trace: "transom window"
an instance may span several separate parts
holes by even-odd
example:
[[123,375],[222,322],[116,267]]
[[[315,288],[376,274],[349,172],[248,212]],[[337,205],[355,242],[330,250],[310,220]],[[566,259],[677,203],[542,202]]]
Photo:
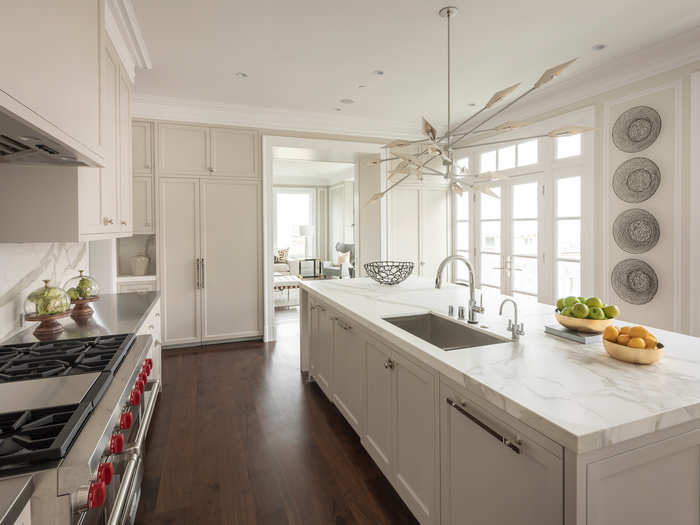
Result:
[[522,167],[538,163],[538,139],[530,140],[510,145],[494,150],[483,152],[480,156],[480,173],[512,169],[518,167]]

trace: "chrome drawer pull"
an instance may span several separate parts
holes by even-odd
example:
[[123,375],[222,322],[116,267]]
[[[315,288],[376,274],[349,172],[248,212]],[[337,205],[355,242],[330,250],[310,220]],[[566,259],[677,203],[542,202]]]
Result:
[[521,451],[520,447],[521,443],[519,440],[511,441],[490,427],[468,412],[458,403],[449,398],[445,398],[447,403],[480,427],[516,453],[520,455]]

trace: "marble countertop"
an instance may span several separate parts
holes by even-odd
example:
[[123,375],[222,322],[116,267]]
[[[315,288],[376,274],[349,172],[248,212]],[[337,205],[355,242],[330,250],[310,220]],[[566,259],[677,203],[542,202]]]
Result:
[[33,478],[30,474],[11,478],[0,479],[0,525],[13,525],[29,500],[34,490]]
[[[467,301],[467,289],[451,284],[435,290],[433,280],[413,277],[395,287],[382,286],[369,279],[302,281],[301,288],[325,301],[353,321],[449,378],[463,385],[467,390],[577,453],[584,453],[700,418],[700,338],[652,328],[659,341],[665,344],[665,358],[652,365],[634,365],[617,361],[608,356],[601,343],[579,344],[544,333],[544,326],[555,322],[553,306],[519,301],[520,321],[524,322],[526,334],[519,341],[451,351],[444,351],[383,320],[386,317],[432,311],[445,314],[449,305],[464,305]],[[498,316],[498,306],[503,297],[495,293],[484,295],[485,314],[477,316],[487,332],[510,338],[506,328],[508,318],[512,317],[512,304],[504,307],[504,317]]]
[[[112,294],[101,294],[98,300],[90,304],[95,312],[85,323],[77,324],[70,316],[59,320],[64,327],[64,331],[56,336],[56,340],[69,339],[135,332],[151,310],[156,300],[161,295],[157,290],[148,292],[143,292]],[[28,323],[28,327],[20,332],[0,342],[0,344],[18,344],[38,341],[33,332],[37,323]]]

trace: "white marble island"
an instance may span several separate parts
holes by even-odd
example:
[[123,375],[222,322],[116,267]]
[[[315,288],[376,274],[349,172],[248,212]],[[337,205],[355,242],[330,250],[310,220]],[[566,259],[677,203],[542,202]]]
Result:
[[[460,477],[454,466],[462,449],[449,440],[465,441],[458,428],[462,410],[444,402],[458,397],[466,413],[495,418],[489,428],[499,435],[524,443],[518,459],[502,456],[515,470],[523,466],[523,457],[534,451],[529,461],[546,473],[540,483],[552,485],[549,491],[527,496],[529,502],[541,500],[542,512],[519,513],[515,523],[655,523],[669,509],[664,505],[629,505],[619,487],[632,485],[637,495],[652,483],[657,493],[664,484],[663,475],[672,465],[676,470],[673,483],[681,482],[685,489],[670,496],[668,504],[674,508],[673,523],[700,523],[699,489],[700,401],[700,339],[660,330],[653,331],[666,347],[665,358],[651,366],[632,365],[611,359],[600,344],[582,345],[544,334],[544,325],[554,322],[552,306],[520,304],[520,320],[525,323],[525,335],[518,341],[450,351],[444,351],[382,319],[388,317],[429,312],[445,314],[449,305],[466,305],[466,289],[449,285],[437,291],[430,279],[411,278],[397,287],[381,286],[368,279],[302,282],[302,370],[307,370],[360,435],[364,445],[422,523],[459,523],[462,497],[449,497],[451,485],[474,482]],[[387,455],[367,433],[372,424],[377,385],[372,381],[373,359],[385,355],[372,350],[381,346],[388,357],[376,365],[405,361],[408,367],[435,377],[434,415],[435,437],[426,434],[420,439],[433,447],[436,460],[415,466],[423,472],[432,465],[434,487],[409,485],[409,473],[399,473],[396,463],[390,468]],[[498,314],[499,297],[492,296],[479,320],[485,331],[507,338],[506,326],[513,309],[507,305],[502,318]],[[396,421],[390,433],[415,433],[401,425],[401,415],[387,413]],[[399,378],[389,394],[395,410],[401,410],[395,398],[401,395]],[[482,430],[474,439],[491,438],[486,446],[504,446]],[[560,504],[550,501],[559,484],[564,496]],[[475,503],[466,497],[474,522],[479,523]],[[386,440],[400,450],[401,435]],[[347,379],[354,367],[358,371],[351,383]],[[322,313],[326,313],[330,324],[324,327]],[[501,456],[489,456],[487,452],[482,455],[498,462]],[[506,524],[511,514],[505,513],[500,520]],[[609,495],[611,490],[617,490],[614,500]],[[509,484],[518,476],[507,476]],[[494,479],[501,487],[505,480]],[[431,417],[426,406],[425,417]]]

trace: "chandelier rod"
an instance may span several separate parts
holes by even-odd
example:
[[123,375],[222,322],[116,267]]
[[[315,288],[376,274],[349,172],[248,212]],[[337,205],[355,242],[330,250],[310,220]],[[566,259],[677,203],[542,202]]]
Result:
[[[452,79],[451,74],[451,24],[452,10],[448,9],[446,17],[447,19],[447,77],[448,75],[447,84],[447,125],[448,133],[451,127],[451,95],[452,91],[451,84]],[[449,150],[451,142],[451,138],[448,134],[447,148]]]

